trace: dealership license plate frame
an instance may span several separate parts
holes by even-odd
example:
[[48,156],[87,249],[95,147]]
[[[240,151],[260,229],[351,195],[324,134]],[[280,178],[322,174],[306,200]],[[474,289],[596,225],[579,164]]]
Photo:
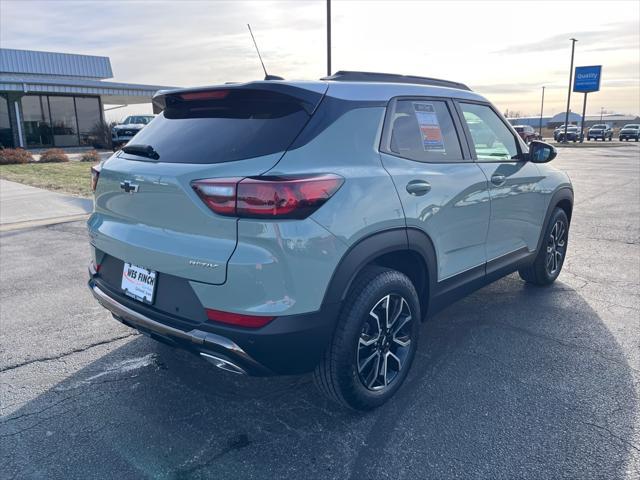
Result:
[[[136,300],[149,305],[153,305],[155,298],[156,287],[158,278],[158,272],[127,262],[123,262],[123,267],[121,285],[121,289],[124,294]],[[153,279],[152,285],[145,281],[148,276]],[[135,272],[135,277],[128,276]],[[146,275],[140,278],[141,273]]]

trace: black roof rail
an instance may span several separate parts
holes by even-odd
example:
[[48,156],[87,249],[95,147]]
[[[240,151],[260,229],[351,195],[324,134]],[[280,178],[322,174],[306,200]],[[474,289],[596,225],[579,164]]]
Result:
[[332,75],[319,79],[322,80],[340,81],[351,82],[374,82],[397,83],[415,84],[436,86],[460,89],[471,91],[469,87],[462,83],[433,78],[407,75],[372,72],[350,71],[339,71]]

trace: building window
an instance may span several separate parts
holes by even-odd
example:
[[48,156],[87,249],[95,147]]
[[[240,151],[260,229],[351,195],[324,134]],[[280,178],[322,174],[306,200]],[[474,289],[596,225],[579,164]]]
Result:
[[27,95],[21,98],[24,136],[26,147],[44,147],[53,145],[53,138],[51,128],[47,97],[35,95]]
[[51,120],[53,132],[53,137],[54,145],[58,147],[69,146],[79,146],[77,126],[77,120],[75,110],[74,97],[53,96],[49,96],[49,103],[51,114]]
[[25,143],[27,148],[48,147],[66,147],[82,145],[93,146],[100,144],[99,136],[102,128],[102,116],[101,105],[98,97],[51,96],[43,95],[25,95],[21,99]]
[[9,105],[7,100],[4,96],[0,96],[0,147],[13,147],[14,145],[10,119],[9,112]]
[[99,137],[102,127],[101,109],[99,99],[95,97],[76,97],[75,100],[79,134],[79,139],[80,145],[94,145],[99,142]]

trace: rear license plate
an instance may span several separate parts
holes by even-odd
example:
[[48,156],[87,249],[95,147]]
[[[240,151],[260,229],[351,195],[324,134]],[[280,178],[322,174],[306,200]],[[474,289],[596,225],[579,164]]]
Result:
[[157,272],[124,262],[121,288],[125,294],[135,299],[148,304],[153,304]]

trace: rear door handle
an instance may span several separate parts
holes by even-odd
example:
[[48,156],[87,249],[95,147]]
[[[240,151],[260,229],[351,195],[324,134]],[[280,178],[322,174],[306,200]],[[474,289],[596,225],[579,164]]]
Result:
[[498,174],[494,174],[491,178],[491,181],[494,185],[499,186],[504,184],[506,180],[506,179],[505,175]]
[[407,184],[406,189],[409,194],[416,196],[420,196],[425,194],[429,192],[431,188],[431,186],[429,182],[422,180],[412,180]]

